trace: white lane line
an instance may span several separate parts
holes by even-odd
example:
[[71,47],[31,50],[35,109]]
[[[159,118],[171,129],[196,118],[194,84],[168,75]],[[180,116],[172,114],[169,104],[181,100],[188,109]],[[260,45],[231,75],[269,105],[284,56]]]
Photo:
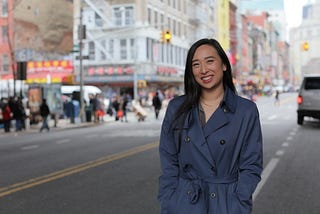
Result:
[[292,136],[296,135],[296,132],[293,131],[288,134]]
[[264,169],[261,176],[261,180],[257,186],[255,191],[253,195],[253,200],[255,200],[255,199],[259,193],[263,186],[266,182],[268,178],[278,163],[279,162],[279,158],[272,158],[265,168]]
[[28,145],[30,146],[21,147],[21,150],[28,150],[35,149],[39,147],[38,145]]
[[55,142],[58,144],[62,144],[70,142],[70,139],[63,139]]
[[289,136],[285,139],[288,141],[292,140],[294,138],[291,136]]
[[289,145],[289,143],[288,142],[284,142],[282,145],[282,147],[288,147]]
[[269,116],[268,119],[269,120],[273,120],[277,118],[277,115],[271,115],[273,116]]
[[276,153],[277,156],[282,156],[284,153],[284,151],[282,150],[278,150]]

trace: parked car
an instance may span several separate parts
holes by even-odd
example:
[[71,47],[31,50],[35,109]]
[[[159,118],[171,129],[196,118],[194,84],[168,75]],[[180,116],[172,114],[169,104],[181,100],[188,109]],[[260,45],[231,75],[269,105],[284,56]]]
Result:
[[304,119],[304,117],[310,117],[318,119],[320,119],[320,74],[318,75],[311,75],[305,76],[301,84],[298,95],[297,100],[298,105],[297,114],[297,123],[302,126]]

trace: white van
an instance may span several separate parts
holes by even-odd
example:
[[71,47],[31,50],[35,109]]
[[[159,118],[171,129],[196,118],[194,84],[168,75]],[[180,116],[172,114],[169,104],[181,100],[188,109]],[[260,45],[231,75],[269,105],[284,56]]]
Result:
[[[83,93],[84,99],[87,104],[89,104],[90,100],[89,96],[90,94],[94,95],[103,93],[102,92],[98,87],[89,85],[84,85],[83,88]],[[80,86],[78,85],[72,85],[68,86],[61,86],[61,92],[64,96],[65,95],[69,96],[73,94],[73,92],[77,92],[80,93]]]

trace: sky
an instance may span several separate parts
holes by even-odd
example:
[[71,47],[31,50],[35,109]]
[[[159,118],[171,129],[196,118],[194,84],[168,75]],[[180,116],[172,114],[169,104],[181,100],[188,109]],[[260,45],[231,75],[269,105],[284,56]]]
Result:
[[307,0],[299,0],[295,1],[291,0],[284,0],[284,5],[286,16],[286,17],[288,24],[288,28],[296,27],[300,25],[302,17],[302,7],[309,1]]

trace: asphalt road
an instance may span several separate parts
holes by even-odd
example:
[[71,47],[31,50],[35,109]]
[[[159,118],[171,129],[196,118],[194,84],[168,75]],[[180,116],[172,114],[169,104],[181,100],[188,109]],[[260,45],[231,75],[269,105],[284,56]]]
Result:
[[[128,123],[115,122],[93,127],[56,131],[48,133],[32,133],[7,136],[1,136],[0,141],[0,214],[55,214],[59,213],[74,214],[124,214],[159,213],[159,206],[156,199],[158,184],[158,177],[160,173],[158,150],[157,150],[161,121],[150,116],[146,122],[140,123],[132,120]],[[259,109],[263,131],[264,145],[264,170],[262,179],[254,195],[254,207],[253,214],[320,214],[320,207],[318,203],[320,173],[319,160],[320,145],[319,136],[320,123],[309,119],[303,127],[296,125],[296,94],[280,94],[281,106],[275,106],[273,97],[258,99],[257,104]]]

